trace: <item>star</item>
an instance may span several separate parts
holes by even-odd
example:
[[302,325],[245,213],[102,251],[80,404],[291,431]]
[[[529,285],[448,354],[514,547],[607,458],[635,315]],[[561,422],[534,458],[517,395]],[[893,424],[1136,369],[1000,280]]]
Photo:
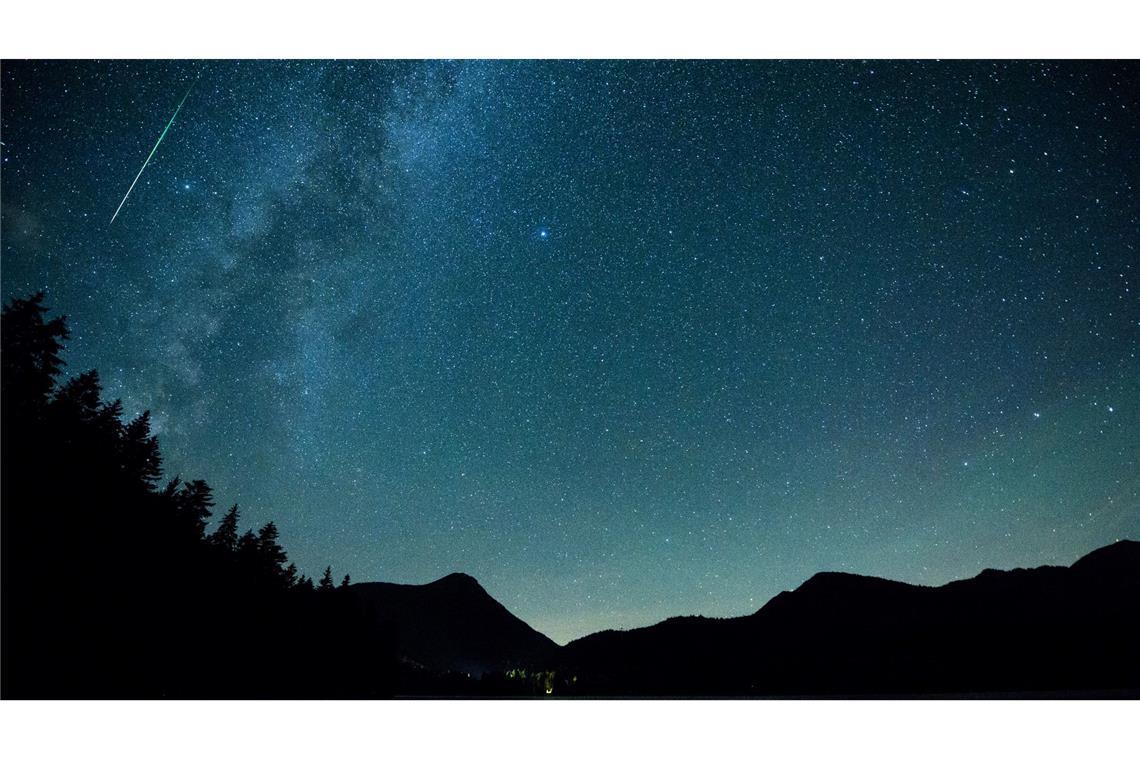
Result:
[[[671,614],[733,615],[805,580],[804,572],[842,567],[905,581],[944,582],[987,567],[1072,560],[1139,521],[1133,473],[1139,434],[1102,399],[1133,397],[1136,373],[1135,254],[1134,153],[1140,138],[1128,62],[900,61],[859,61],[149,61],[11,61],[3,68],[3,299],[48,289],[48,307],[73,319],[65,375],[95,367],[130,416],[151,409],[169,474],[209,480],[220,504],[238,502],[252,528],[274,519],[297,568],[315,577],[328,565],[359,580],[418,582],[468,571],[529,624],[561,641],[611,626],[651,624]],[[174,103],[197,76],[200,82],[113,228],[105,225]],[[101,140],[61,140],[60,125],[80,123]],[[1112,496],[1119,506],[1106,520],[1088,520]],[[1043,502],[1038,483],[1061,471]],[[1085,520],[1085,530],[1049,532]]]

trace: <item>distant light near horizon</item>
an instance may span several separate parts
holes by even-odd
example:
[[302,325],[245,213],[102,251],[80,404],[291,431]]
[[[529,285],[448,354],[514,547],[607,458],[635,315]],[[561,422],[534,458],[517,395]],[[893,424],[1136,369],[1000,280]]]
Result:
[[[2,72],[3,299],[46,289],[52,310],[70,315],[69,373],[95,367],[129,414],[152,409],[171,476],[202,477],[214,486],[219,506],[239,502],[247,526],[275,519],[291,559],[312,577],[331,564],[337,576],[420,584],[462,570],[525,621],[560,642],[600,629],[650,624],[673,614],[743,615],[823,569],[937,584],[988,568],[1065,563],[1118,538],[1140,538],[1140,303],[1136,300],[1140,66],[1133,62],[669,62],[6,61]],[[110,229],[106,225],[132,176],[139,182]],[[201,76],[170,127],[171,103]]]

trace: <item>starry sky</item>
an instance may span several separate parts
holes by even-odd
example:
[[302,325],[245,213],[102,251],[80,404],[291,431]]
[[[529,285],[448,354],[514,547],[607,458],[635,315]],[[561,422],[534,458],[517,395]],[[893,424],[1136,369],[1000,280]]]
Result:
[[[70,317],[69,368],[95,368],[131,415],[150,408],[171,475],[208,479],[221,506],[240,503],[246,528],[275,519],[290,556],[305,573],[418,583],[463,570],[519,616],[560,643],[602,628],[642,626],[675,614],[742,615],[824,568],[936,584],[992,567],[1064,563],[1117,538],[1140,538],[1140,303],[1136,296],[1140,224],[1140,64],[1111,62],[569,61],[4,61],[2,68],[2,293],[5,300],[45,289],[50,307]],[[198,81],[113,225],[107,223],[181,98]]]

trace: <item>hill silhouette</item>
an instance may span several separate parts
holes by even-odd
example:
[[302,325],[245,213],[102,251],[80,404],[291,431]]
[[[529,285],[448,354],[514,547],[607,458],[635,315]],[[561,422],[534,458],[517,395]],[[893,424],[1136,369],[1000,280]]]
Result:
[[464,696],[929,696],[933,695],[1140,696],[1140,543],[1124,540],[1089,553],[1070,566],[986,572],[934,588],[845,573],[821,572],[747,616],[724,619],[677,617],[639,630],[598,632],[561,647],[517,618],[469,576],[458,572],[421,586],[377,582],[334,585],[330,566],[317,585],[290,563],[273,521],[241,533],[237,504],[211,525],[216,501],[205,480],[164,479],[162,458],[146,413],[124,422],[121,402],[103,400],[97,373],[85,372],[59,383],[68,328],[62,318],[50,319],[39,295],[5,305],[0,332],[0,457],[0,583],[0,690],[4,698],[362,698],[401,695]]
[[349,586],[350,592],[363,602],[378,625],[390,627],[395,633],[397,654],[414,664],[431,670],[460,672],[476,676],[519,668],[533,667],[552,658],[559,646],[512,614],[500,603],[490,596],[472,576],[454,573],[428,584],[408,585],[380,582],[360,583]]
[[752,615],[729,619],[675,618],[638,630],[598,632],[567,644],[560,654],[559,667],[577,675],[574,692],[605,695],[810,695],[883,696],[887,695],[1108,694],[1140,690],[1140,554],[1140,542],[1121,541],[1090,553],[1068,568],[1048,566],[1007,571],[987,570],[974,577],[937,587],[923,587],[872,577],[830,572],[816,574],[793,591],[780,593]]

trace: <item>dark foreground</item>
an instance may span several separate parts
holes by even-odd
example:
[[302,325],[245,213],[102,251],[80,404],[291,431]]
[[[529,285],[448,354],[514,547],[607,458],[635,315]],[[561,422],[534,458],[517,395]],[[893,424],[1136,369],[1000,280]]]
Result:
[[50,318],[38,297],[5,306],[2,330],[2,524],[1,690],[3,698],[489,698],[494,697],[1115,699],[1140,697],[1140,542],[1121,541],[1094,551],[1071,566],[985,572],[935,589],[842,573],[820,573],[748,616],[730,619],[674,618],[640,630],[599,632],[560,647],[509,612],[468,575],[454,574],[424,586],[333,581],[330,568],[317,584],[290,565],[273,523],[242,532],[236,505],[208,531],[216,504],[205,481],[164,480],[161,456],[146,416],[124,422],[120,403],[102,399],[98,377],[91,371],[59,383],[66,324]]

